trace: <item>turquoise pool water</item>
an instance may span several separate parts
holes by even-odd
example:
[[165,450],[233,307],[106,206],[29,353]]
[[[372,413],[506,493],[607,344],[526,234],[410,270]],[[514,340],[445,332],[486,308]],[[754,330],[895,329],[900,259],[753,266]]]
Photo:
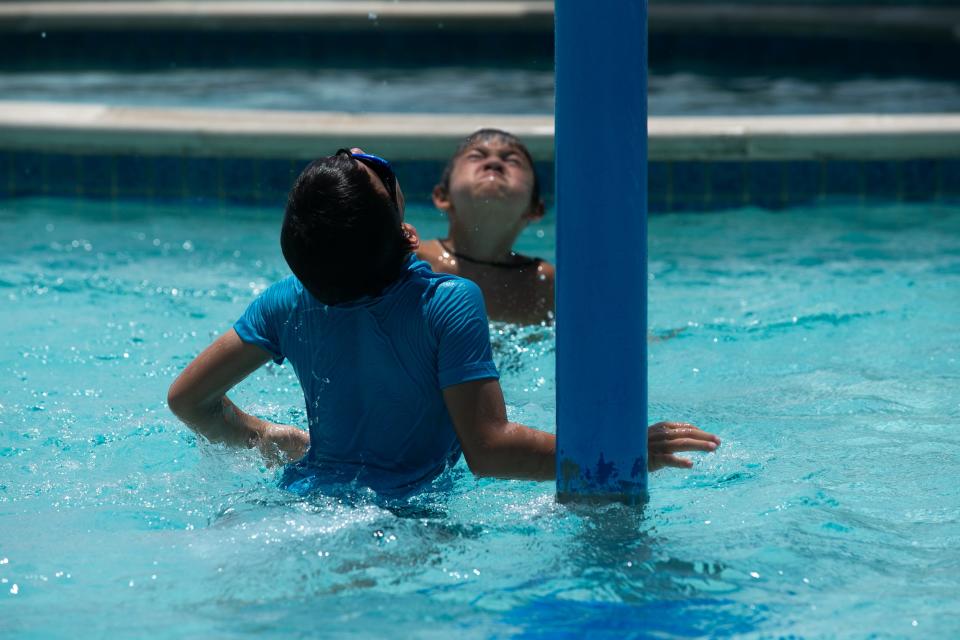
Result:
[[[550,484],[472,479],[462,464],[437,486],[407,504],[384,508],[369,500],[299,499],[282,492],[253,456],[201,445],[164,408],[165,387],[195,353],[229,325],[260,290],[286,272],[276,244],[279,211],[32,199],[0,202],[0,268],[2,393],[0,397],[0,629],[5,637],[424,637],[644,637],[648,636],[955,637],[960,633],[960,489],[955,479],[960,468],[960,207],[823,205],[774,213],[752,208],[718,214],[662,215],[650,219],[650,314],[652,334],[675,337],[650,342],[651,419],[685,418],[721,434],[725,443],[715,455],[698,457],[693,472],[665,471],[651,477],[652,501],[642,514],[619,507],[575,509],[555,505]],[[553,329],[496,325],[492,327],[511,417],[547,429],[555,428]],[[263,369],[233,394],[238,403],[270,419],[304,424],[302,396],[288,366]],[[552,258],[553,214],[523,237],[522,247]],[[409,214],[427,238],[443,231],[442,218],[424,207]]]

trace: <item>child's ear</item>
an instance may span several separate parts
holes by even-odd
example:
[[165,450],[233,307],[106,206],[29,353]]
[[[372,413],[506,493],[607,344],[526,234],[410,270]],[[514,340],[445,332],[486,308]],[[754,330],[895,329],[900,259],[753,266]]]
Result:
[[524,217],[529,222],[534,222],[540,220],[545,214],[545,206],[544,201],[540,198],[536,203],[532,203],[528,209]]
[[420,247],[420,240],[416,228],[410,224],[405,222],[401,224],[404,237],[405,237],[409,251],[416,252]]
[[451,208],[451,204],[448,192],[443,186],[438,184],[434,188],[432,192],[432,199],[435,207],[441,211],[448,212]]

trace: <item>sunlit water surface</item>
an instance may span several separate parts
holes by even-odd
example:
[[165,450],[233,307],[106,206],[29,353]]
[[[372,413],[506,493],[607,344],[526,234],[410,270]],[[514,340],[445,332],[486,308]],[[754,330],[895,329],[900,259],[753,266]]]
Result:
[[[277,245],[278,210],[87,203],[64,200],[22,200],[1,203],[0,314],[0,629],[5,637],[307,637],[487,637],[763,636],[955,637],[960,634],[960,434],[960,209],[941,206],[826,206],[775,213],[758,210],[661,216],[650,219],[650,318],[650,346],[651,419],[687,418],[724,437],[716,454],[697,457],[693,472],[667,470],[651,477],[652,501],[642,514],[619,507],[580,510],[555,505],[552,484],[473,479],[463,464],[407,504],[381,504],[369,496],[297,498],[277,488],[274,475],[251,455],[201,444],[165,410],[165,388],[189,360],[236,318],[259,291],[286,273]],[[492,326],[511,418],[550,430],[555,429],[554,329]],[[232,394],[239,404],[268,419],[305,425],[302,396],[291,368],[271,366],[255,374]],[[553,258],[553,213],[521,240],[522,249]],[[427,238],[443,232],[441,215],[420,207],[408,214]]]

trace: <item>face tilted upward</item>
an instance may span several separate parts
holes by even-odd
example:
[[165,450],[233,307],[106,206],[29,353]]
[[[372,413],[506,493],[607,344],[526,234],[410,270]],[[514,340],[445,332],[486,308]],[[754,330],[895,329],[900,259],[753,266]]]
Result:
[[470,209],[488,210],[495,208],[519,219],[529,212],[533,206],[534,171],[527,157],[517,146],[494,138],[475,142],[462,151],[455,161],[450,175],[448,196],[452,209],[459,214],[469,214]]

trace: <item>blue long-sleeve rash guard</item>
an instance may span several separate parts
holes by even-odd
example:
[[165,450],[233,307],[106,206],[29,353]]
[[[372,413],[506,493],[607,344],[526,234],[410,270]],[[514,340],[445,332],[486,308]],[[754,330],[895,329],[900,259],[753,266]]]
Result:
[[283,479],[287,485],[314,486],[318,484],[352,482],[388,493],[405,492],[435,478],[461,455],[460,446],[441,394],[444,388],[469,381],[499,377],[492,358],[488,325],[482,294],[475,284],[459,277],[431,272],[429,265],[410,256],[401,277],[380,295],[330,307],[317,301],[293,275],[271,286],[250,305],[234,327],[240,338],[269,352],[277,363],[289,360],[304,390],[311,445],[305,459],[287,468]]

